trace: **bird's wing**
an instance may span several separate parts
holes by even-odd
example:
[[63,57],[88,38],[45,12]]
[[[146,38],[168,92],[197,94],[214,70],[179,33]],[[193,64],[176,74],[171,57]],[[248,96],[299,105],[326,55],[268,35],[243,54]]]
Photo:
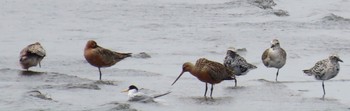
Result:
[[99,47],[99,46],[93,50],[97,52],[98,53],[96,54],[101,56],[101,60],[105,63],[110,64],[116,62],[115,57],[115,53],[112,51],[108,49],[106,49],[102,47]]
[[249,63],[242,57],[238,55],[237,56],[233,58],[232,57],[228,57],[228,55],[226,59],[225,57],[225,67],[227,67],[231,69],[240,68],[241,73],[242,72],[245,72],[246,70],[253,69],[257,68],[257,67]]
[[284,60],[286,60],[287,53],[286,52],[283,48],[279,48],[281,49],[281,54]]
[[156,98],[161,97],[167,95],[171,93],[170,91],[167,92],[162,94],[154,95],[153,98]]
[[248,63],[247,62],[243,57],[239,56],[237,56],[236,59],[237,62],[236,63],[237,65],[242,67],[248,69],[250,68],[250,64]]
[[134,96],[129,98],[129,101],[140,101],[146,99],[147,97],[143,95],[136,95]]
[[252,64],[248,63],[247,63],[249,68],[252,69],[256,69],[258,67]]
[[44,57],[46,56],[46,52],[43,47],[39,44],[31,44],[29,45],[25,48],[23,49],[23,53],[24,51],[35,54],[39,56]]
[[[206,59],[202,59],[202,63],[204,63],[202,67],[202,70],[207,71],[210,77],[214,80],[222,80],[230,78],[235,75],[234,74],[233,72],[220,63],[212,61],[210,61]],[[197,66],[197,63],[196,64]]]
[[266,49],[263,53],[262,56],[262,60],[264,65],[267,66],[268,66],[268,59],[269,61],[268,50],[270,49]]
[[238,66],[240,66],[242,72],[246,72],[244,70],[256,69],[257,67],[256,66],[249,63],[242,57],[240,56],[235,57],[238,59],[236,59]]
[[116,59],[121,59],[119,60],[126,58],[127,57],[131,57],[131,54],[133,53],[126,53],[114,52],[116,56],[115,55]]
[[311,68],[311,73],[315,75],[321,75],[325,74],[325,71],[327,70],[325,70],[327,66],[328,59],[323,60],[319,61]]

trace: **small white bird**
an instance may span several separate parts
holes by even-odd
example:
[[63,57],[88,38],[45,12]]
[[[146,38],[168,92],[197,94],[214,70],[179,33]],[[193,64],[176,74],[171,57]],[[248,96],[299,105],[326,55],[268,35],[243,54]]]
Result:
[[340,67],[338,62],[344,62],[336,55],[331,55],[326,59],[318,61],[313,67],[309,69],[303,70],[304,73],[310,76],[314,75],[317,81],[318,80],[322,80],[322,85],[324,94],[323,95],[322,99],[324,99],[326,92],[325,93],[324,82],[326,80],[328,80],[333,78],[339,73]]
[[276,68],[278,69],[276,75],[275,81],[277,82],[277,78],[279,73],[280,68],[281,68],[285,65],[286,61],[286,57],[287,55],[284,49],[281,48],[280,45],[279,41],[277,39],[273,39],[271,42],[271,47],[267,49],[263,52],[262,57],[263,64],[267,67],[271,67]]
[[33,66],[37,66],[39,63],[39,67],[41,67],[41,65],[40,63],[42,59],[46,56],[46,52],[42,46],[41,46],[39,42],[36,42],[36,43],[28,45],[28,46],[23,49],[22,50],[20,53],[20,61],[19,59],[22,68],[27,70],[31,67]]
[[166,95],[172,92],[165,92],[167,93],[151,96],[147,95],[141,92],[139,92],[139,90],[136,86],[132,85],[130,85],[129,88],[121,92],[128,92],[128,97],[129,97],[128,101],[133,102],[142,102],[144,103],[155,102],[154,99],[155,98],[161,97]]
[[[229,49],[228,51],[227,49],[227,53],[226,56],[224,60],[224,66],[234,71],[236,76],[239,76],[247,74],[250,70],[258,68],[256,66],[249,63],[242,57],[237,53],[235,49]],[[237,84],[234,85],[237,86]]]

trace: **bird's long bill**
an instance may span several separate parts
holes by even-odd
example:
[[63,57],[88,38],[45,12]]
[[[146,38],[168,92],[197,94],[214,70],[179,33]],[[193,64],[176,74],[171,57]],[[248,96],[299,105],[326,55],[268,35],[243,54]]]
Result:
[[338,58],[338,61],[343,62],[342,60]]
[[175,81],[172,83],[172,85],[175,84],[176,81],[183,75],[184,71],[182,71]]

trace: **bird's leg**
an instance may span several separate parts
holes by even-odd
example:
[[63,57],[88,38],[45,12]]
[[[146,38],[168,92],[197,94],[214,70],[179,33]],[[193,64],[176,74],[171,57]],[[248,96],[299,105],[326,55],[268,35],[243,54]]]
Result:
[[206,85],[204,96],[206,100],[206,95],[208,87],[207,86],[207,82]]
[[98,67],[100,76],[99,79],[101,82],[102,74],[100,68],[101,67]]
[[41,69],[41,63],[39,61],[39,66]]
[[279,69],[278,68],[276,75],[275,81],[277,82],[277,78],[279,73]]
[[322,98],[324,101],[325,94],[326,94],[324,86],[324,79],[322,82],[323,91],[324,93]]
[[235,79],[235,86],[233,87],[237,87],[237,79],[235,77],[234,81]]
[[211,91],[210,95],[211,99],[213,99],[212,95],[213,89],[213,84],[211,84]]

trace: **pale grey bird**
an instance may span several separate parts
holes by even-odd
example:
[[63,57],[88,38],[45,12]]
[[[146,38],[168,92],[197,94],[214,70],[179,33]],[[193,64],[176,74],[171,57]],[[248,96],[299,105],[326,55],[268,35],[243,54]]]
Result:
[[317,80],[322,80],[322,85],[324,94],[323,95],[322,99],[324,99],[326,92],[325,93],[324,82],[326,80],[328,80],[333,78],[339,73],[340,67],[338,62],[344,62],[336,55],[331,55],[326,59],[318,61],[313,67],[309,69],[303,70],[304,73],[310,76],[314,75]]
[[145,94],[141,92],[139,92],[139,89],[134,85],[130,85],[128,89],[127,89],[122,92],[128,92],[128,97],[129,97],[128,101],[133,102],[142,102],[144,103],[155,102],[154,99],[155,98],[161,97],[166,95],[172,92],[167,92],[162,94],[151,96]]
[[[229,49],[228,51],[227,49],[227,53],[226,56],[224,60],[224,66],[234,71],[236,76],[239,76],[247,74],[250,70],[258,68],[256,66],[249,63],[242,57],[237,53],[235,49]],[[234,85],[237,86],[237,84]]]
[[36,42],[36,43],[28,45],[28,46],[23,49],[22,50],[20,53],[20,61],[19,59],[22,68],[27,70],[31,67],[33,66],[37,66],[39,63],[39,67],[41,67],[41,65],[40,63],[42,59],[46,56],[46,52],[42,46],[41,46],[39,42]]
[[278,40],[277,39],[273,39],[271,42],[271,47],[265,50],[262,55],[262,60],[263,64],[267,67],[271,67],[276,68],[278,69],[276,75],[275,81],[277,82],[277,78],[279,73],[280,68],[281,68],[285,65],[287,57],[286,59],[286,57],[287,55],[285,50],[280,47],[280,44]]

